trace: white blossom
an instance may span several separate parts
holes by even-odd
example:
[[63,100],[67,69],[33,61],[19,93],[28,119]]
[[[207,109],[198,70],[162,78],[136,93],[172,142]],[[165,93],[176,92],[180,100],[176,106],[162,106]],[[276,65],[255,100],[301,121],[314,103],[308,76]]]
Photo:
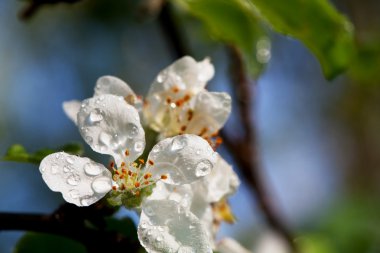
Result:
[[[111,76],[104,76],[98,79],[95,88],[94,96],[98,96],[107,94],[111,94],[123,97],[128,103],[136,108],[143,117],[145,123],[164,137],[168,137],[184,133],[195,134],[207,139],[211,138],[217,133],[227,120],[231,111],[231,98],[226,92],[210,92],[205,89],[206,84],[214,76],[214,68],[208,58],[200,62],[196,62],[191,56],[186,56],[181,58],[160,72],[154,80],[144,101],[144,106],[141,98],[137,96],[127,84],[118,78]],[[64,103],[63,107],[67,115],[76,123],[76,118],[75,116],[78,112],[78,101],[72,100]]]
[[[120,197],[120,204],[129,202],[128,198],[134,198],[138,199],[144,190],[161,182],[171,185],[179,185],[192,183],[211,173],[216,163],[217,155],[206,140],[198,136],[186,134],[165,139],[156,144],[149,153],[147,161],[134,161],[142,154],[145,147],[145,135],[136,109],[130,105],[121,97],[110,94],[97,96],[83,101],[77,114],[77,124],[82,136],[94,151],[113,156],[116,163],[112,165],[113,175],[106,167],[87,158],[72,155],[62,152],[52,154],[44,158],[40,165],[40,171],[45,182],[51,190],[61,192],[65,200],[78,206],[89,206],[100,199],[110,192],[110,196]],[[141,222],[148,216],[152,223],[164,224],[168,230],[166,235],[159,228],[148,233],[139,239],[144,247],[148,241],[163,242],[167,250],[157,251],[147,248],[148,252],[169,252],[169,248],[174,252],[190,252],[185,250],[208,253],[211,249],[210,242],[204,235],[208,232],[201,223],[195,224],[198,219],[184,209],[172,209],[177,203],[166,200],[157,200],[145,201],[141,197],[142,203]],[[189,229],[186,233],[184,224],[193,224],[197,227],[195,231]],[[192,239],[183,239],[184,233],[192,235]],[[197,244],[190,244],[193,239],[197,240]],[[139,227],[143,229],[143,222]]]

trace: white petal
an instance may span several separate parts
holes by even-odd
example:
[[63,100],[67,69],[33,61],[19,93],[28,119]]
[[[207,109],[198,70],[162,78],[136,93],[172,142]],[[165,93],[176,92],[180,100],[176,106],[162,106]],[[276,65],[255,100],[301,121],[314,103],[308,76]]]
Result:
[[65,113],[68,117],[70,119],[76,124],[77,124],[77,115],[80,109],[81,102],[77,100],[70,100],[72,101],[67,101],[63,102],[62,106]]
[[205,90],[200,92],[196,95],[195,102],[194,114],[193,118],[189,123],[187,127],[187,133],[199,134],[205,131],[202,129],[208,129],[203,136],[209,136],[219,131],[223,126],[227,120],[231,112],[231,99],[230,95],[224,92],[209,92]]
[[185,184],[193,182],[211,173],[215,165],[216,159],[216,154],[212,149],[208,142],[199,136],[186,134],[164,139],[154,146],[148,157],[147,169],[154,177],[158,178],[162,175],[166,175],[167,179],[163,182],[170,184]]
[[221,199],[229,196],[235,193],[237,189],[240,184],[238,177],[233,170],[231,165],[229,165],[218,153],[217,157],[217,161],[213,171],[208,175],[200,182],[198,183],[203,185],[198,187],[198,190],[202,192],[202,194],[207,202],[212,203],[220,201]]
[[[78,117],[78,126],[82,136],[95,152],[112,155],[118,165],[123,161],[132,161],[142,154],[145,147],[145,134],[140,122],[139,114],[135,108],[124,101],[123,97],[112,95],[103,95],[83,101]],[[126,149],[128,148],[129,156],[125,156]]]
[[214,73],[214,67],[207,58],[201,62],[196,62],[191,56],[186,56],[179,59],[163,70],[159,73],[152,85],[148,94],[148,96],[151,94],[168,90],[175,86],[176,86],[181,90],[186,90],[191,91],[195,94],[204,88],[207,82],[213,77]]
[[[217,245],[217,252],[222,253],[251,253],[250,251],[246,249],[236,241],[234,239],[230,238],[223,238]],[[275,252],[270,252],[273,253],[277,253]]]
[[197,217],[174,201],[168,200],[152,200],[144,202],[139,224],[138,229],[138,235],[140,242],[149,253],[173,252],[184,253],[212,253],[211,247],[206,234],[206,230]]
[[102,95],[109,94],[125,97],[129,95],[131,95],[135,96],[135,94],[128,84],[116,77],[112,76],[102,76],[97,80],[95,88],[94,96],[98,96]]
[[67,202],[72,203],[78,206],[87,206],[96,202],[107,194],[111,190],[112,186],[111,172],[101,164],[96,163],[87,158],[83,158],[62,152],[47,155],[42,161],[39,168],[43,179],[50,189],[53,191],[61,192],[63,197]]

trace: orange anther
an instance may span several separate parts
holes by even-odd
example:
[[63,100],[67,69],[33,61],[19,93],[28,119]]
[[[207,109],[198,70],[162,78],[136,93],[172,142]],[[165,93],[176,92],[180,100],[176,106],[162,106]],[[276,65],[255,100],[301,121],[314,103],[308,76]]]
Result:
[[168,178],[167,175],[161,175],[161,179],[166,180]]
[[125,190],[126,188],[125,184],[123,183],[122,183],[120,188],[122,189],[120,190]]
[[171,99],[169,96],[167,99],[166,97],[166,101],[169,105],[170,104],[172,100]]
[[115,170],[115,174],[120,175],[120,172],[117,170]]
[[139,161],[142,165],[143,164],[145,163],[144,159],[139,159]]
[[148,160],[148,162],[150,165],[154,165],[154,162],[152,160]]
[[125,155],[128,156],[129,156],[129,150],[127,148],[125,151]]
[[116,186],[112,186],[112,188],[115,192],[117,189],[117,187]]
[[122,162],[121,165],[121,167],[124,167],[126,165],[125,162]]
[[200,131],[199,136],[202,136],[207,133],[208,129],[209,128],[205,127],[203,129],[202,127],[201,133]]
[[140,186],[140,182],[135,182],[134,186],[137,188]]
[[123,174],[126,174],[127,172],[128,171],[124,168],[121,169],[123,170],[121,170]]
[[176,86],[173,86],[172,90],[174,93],[178,93],[179,91],[179,90],[178,86],[174,85]]
[[144,181],[144,184],[147,185],[151,182],[148,181]]
[[153,175],[151,173],[147,173],[144,175],[144,179],[147,179],[151,177]]
[[114,162],[110,162],[110,168],[113,168],[114,166]]
[[186,130],[187,126],[183,125],[181,128],[181,131],[184,132]]
[[140,196],[140,191],[137,191],[133,194],[135,194],[135,196]]
[[177,100],[175,103],[177,107],[179,107],[183,104],[183,100],[179,99],[181,100]]
[[193,117],[193,110],[188,110],[187,115],[188,113],[188,117],[187,120],[190,121],[191,121],[191,120]]
[[128,170],[128,175],[131,176],[132,176],[132,171]]
[[190,100],[191,96],[188,94],[187,94],[183,97],[183,101],[188,102],[186,101]]

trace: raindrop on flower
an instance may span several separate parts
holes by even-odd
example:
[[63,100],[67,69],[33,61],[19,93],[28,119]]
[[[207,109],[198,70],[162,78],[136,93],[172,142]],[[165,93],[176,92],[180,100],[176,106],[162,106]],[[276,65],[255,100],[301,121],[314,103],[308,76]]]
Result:
[[79,184],[80,182],[80,176],[76,174],[71,174],[67,179],[67,183],[70,185],[75,186]]
[[212,168],[213,168],[213,165],[209,160],[205,159],[203,160],[201,160],[196,166],[195,171],[195,175],[198,177],[204,176],[210,173]]
[[63,172],[66,173],[70,172],[71,170],[68,166],[64,166],[63,168]]
[[140,226],[142,229],[146,229],[147,228],[147,224],[144,222],[142,222]]
[[142,151],[144,147],[144,143],[141,141],[139,141],[134,144],[134,149],[136,152],[140,152]]
[[53,174],[57,174],[59,171],[59,166],[57,164],[53,164],[51,167],[51,173]]
[[103,145],[108,147],[111,143],[112,138],[109,134],[105,132],[101,132],[99,136],[99,140],[102,145],[103,143]]
[[91,145],[93,141],[93,138],[90,136],[86,136],[85,139],[87,143]]
[[162,74],[159,74],[157,77],[157,81],[158,83],[162,83],[163,82],[163,78]]
[[130,138],[134,138],[137,134],[138,135],[139,130],[137,126],[136,125],[132,123],[128,123],[126,126],[126,131],[128,135]]
[[91,186],[95,193],[102,194],[107,192],[111,190],[112,187],[110,178],[106,177],[99,177],[94,180]]
[[88,118],[90,124],[94,124],[99,122],[103,120],[103,117],[100,109],[97,108],[92,111],[91,112],[88,117]]
[[99,175],[102,171],[101,167],[94,163],[93,163],[89,162],[91,163],[86,163],[84,166],[84,170],[87,175],[91,176],[95,176]]
[[184,137],[179,136],[179,137],[174,138],[172,142],[171,150],[173,151],[177,151],[183,149],[185,147],[186,143],[186,141]]
[[67,163],[72,164],[74,164],[74,160],[75,161],[73,157],[70,156],[66,158]]
[[74,189],[73,189],[69,191],[69,194],[71,198],[76,199],[80,197],[79,191]]

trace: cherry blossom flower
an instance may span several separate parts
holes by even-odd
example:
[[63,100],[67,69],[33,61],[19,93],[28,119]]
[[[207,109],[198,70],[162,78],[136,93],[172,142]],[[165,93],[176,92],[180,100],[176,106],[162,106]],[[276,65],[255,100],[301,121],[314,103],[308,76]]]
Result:
[[[96,84],[94,96],[98,96],[103,94],[111,94],[124,97],[127,102],[135,107],[143,116],[145,124],[161,134],[161,137],[168,137],[184,133],[195,134],[207,139],[215,137],[220,128],[224,125],[231,111],[231,98],[226,92],[210,92],[205,89],[206,84],[214,76],[214,68],[208,58],[200,62],[196,62],[191,56],[186,56],[181,58],[160,72],[154,80],[142,106],[142,101],[124,81],[112,76],[104,76],[99,78]],[[65,102],[63,106],[65,111],[69,118],[76,122],[76,115],[79,109],[80,102],[75,100]]]
[[[122,204],[127,207],[142,209],[141,215],[140,230],[143,230],[145,217],[158,221],[165,226],[158,226],[140,240],[145,247],[145,241],[155,241],[157,245],[164,245],[161,251],[155,251],[147,248],[148,252],[199,252],[209,253],[211,249],[210,242],[206,237],[207,231],[194,215],[170,200],[147,200],[151,190],[156,189],[155,185],[161,182],[170,185],[176,185],[189,184],[199,180],[212,172],[218,155],[212,149],[208,142],[199,136],[186,134],[164,139],[159,142],[153,147],[148,156],[147,162],[136,160],[143,152],[145,145],[145,136],[137,110],[125,101],[123,97],[108,94],[97,96],[83,101],[77,114],[77,124],[82,136],[95,152],[111,155],[115,161],[111,166],[113,170],[113,175],[106,167],[87,158],[72,155],[62,152],[52,154],[44,158],[40,165],[40,171],[45,182],[51,190],[61,192],[65,200],[78,206],[89,206],[102,198],[109,192],[110,200],[115,204]],[[189,228],[185,231],[184,224],[194,224],[194,231]],[[191,234],[191,237],[184,237],[183,233]]]

